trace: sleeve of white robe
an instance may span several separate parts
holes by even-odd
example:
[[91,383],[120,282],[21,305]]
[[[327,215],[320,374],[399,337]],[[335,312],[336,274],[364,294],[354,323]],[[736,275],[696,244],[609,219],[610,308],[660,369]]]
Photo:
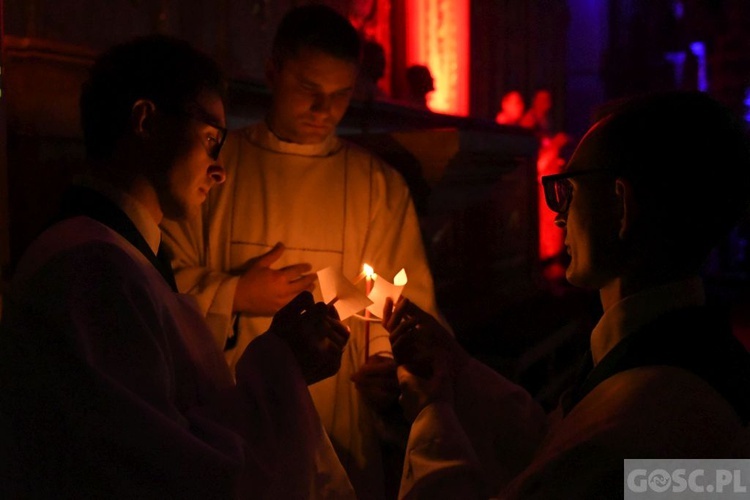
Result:
[[[204,233],[209,227],[203,220],[210,217],[209,204],[204,204],[201,215],[184,221],[163,220],[161,226],[163,239],[172,253],[172,265],[179,290],[195,297],[197,304],[214,336],[217,347],[223,350],[228,338],[232,336],[233,308],[234,297],[238,281],[238,276],[211,268],[208,262],[210,258]],[[221,252],[223,247],[218,246],[210,251]],[[223,231],[224,227],[219,220],[219,232]]]
[[481,467],[472,446],[450,404],[440,401],[429,404],[424,408],[413,422],[408,441],[398,499],[410,500],[425,499],[433,500],[461,498],[466,500],[488,498],[482,493],[487,485],[482,481]]
[[454,384],[454,410],[479,460],[489,492],[500,491],[519,473],[527,467],[547,433],[547,420],[545,411],[524,388],[514,383],[491,368],[472,357],[467,365],[461,370]]
[[[297,362],[288,346],[275,335],[266,333],[258,337],[250,343],[237,365],[236,372],[238,387],[260,405],[261,426],[254,435],[258,440],[270,442],[260,448],[266,454],[258,460],[276,464],[274,478],[266,495],[268,499],[283,498],[292,498],[344,500],[355,498],[354,491],[321,422]],[[254,488],[246,488],[250,497],[254,496]]]
[[[411,429],[401,490],[404,498],[450,498],[454,488],[470,491],[475,490],[477,495],[487,497],[503,488],[528,466],[546,434],[547,429],[545,412],[526,390],[472,357],[461,370],[454,383],[455,400],[452,406],[441,404],[431,404],[419,415]],[[470,476],[461,471],[468,468],[471,472]]]
[[[408,186],[399,172],[373,157],[372,161],[370,190],[370,217],[368,234],[360,261],[369,263],[379,275],[392,282],[395,275],[402,269],[406,271],[408,282],[401,293],[418,306],[442,321],[442,316],[438,309],[434,291],[434,282],[425,250],[419,221]],[[370,353],[391,352],[388,334],[377,322],[371,326]]]

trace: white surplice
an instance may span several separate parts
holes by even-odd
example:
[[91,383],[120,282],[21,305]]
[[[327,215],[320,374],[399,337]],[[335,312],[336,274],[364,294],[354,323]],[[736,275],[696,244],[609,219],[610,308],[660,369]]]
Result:
[[120,234],[88,217],[80,216],[61,221],[42,234],[31,246],[20,263],[7,296],[0,328],[0,408],[9,426],[4,426],[2,464],[0,492],[23,497],[163,498],[354,498],[352,489],[318,417],[293,354],[283,341],[272,335],[258,336],[237,366],[236,385],[192,297],[176,294],[147,258]]

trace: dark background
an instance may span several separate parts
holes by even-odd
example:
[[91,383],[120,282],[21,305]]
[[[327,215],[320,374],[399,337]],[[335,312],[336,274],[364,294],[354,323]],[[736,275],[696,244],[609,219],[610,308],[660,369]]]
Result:
[[[402,106],[404,61],[404,0],[331,0],[326,2],[350,17],[369,11],[369,29],[379,29],[386,18],[390,32],[387,83],[395,102],[354,101],[339,131],[378,152],[403,173],[414,193],[441,307],[463,344],[477,357],[528,388],[546,405],[552,405],[586,343],[590,329],[599,314],[598,297],[591,291],[573,289],[562,280],[552,279],[537,255],[536,140],[528,131],[493,124],[501,95],[512,88],[522,91],[528,103],[535,89],[545,87],[553,92],[553,126],[578,140],[604,101],[651,89],[682,88],[707,90],[744,117],[750,101],[750,1],[735,0],[472,0],[470,10],[470,116],[457,117],[418,111]],[[77,114],[78,90],[94,55],[112,44],[143,33],[162,32],[184,37],[216,57],[232,78],[229,118],[233,127],[259,119],[269,98],[263,82],[263,67],[277,22],[290,6],[308,2],[285,0],[0,0],[2,47],[0,111],[0,293],[7,285],[13,263],[53,211],[62,188],[82,165],[83,149]],[[745,228],[740,228],[715,254],[705,271],[711,297],[737,312],[738,334],[743,335],[747,263]]]

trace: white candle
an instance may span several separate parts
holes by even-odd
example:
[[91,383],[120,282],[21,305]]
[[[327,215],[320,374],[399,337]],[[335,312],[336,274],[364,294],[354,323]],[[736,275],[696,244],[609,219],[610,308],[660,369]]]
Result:
[[[370,318],[371,314],[369,310],[366,309],[365,312],[365,363],[369,358],[370,329]],[[365,274],[366,284],[366,296],[370,294],[372,290],[372,284],[374,275],[374,271],[372,267],[365,263],[363,267],[363,273]]]

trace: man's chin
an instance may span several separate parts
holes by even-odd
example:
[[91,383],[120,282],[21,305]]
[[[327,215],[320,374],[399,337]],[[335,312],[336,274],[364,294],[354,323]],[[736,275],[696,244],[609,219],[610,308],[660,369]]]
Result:
[[172,203],[167,206],[162,207],[164,217],[173,220],[185,220],[193,218],[200,214],[202,204],[191,205],[180,203]]
[[305,131],[300,134],[298,138],[300,144],[304,144],[308,145],[317,144],[324,142],[333,131],[332,129],[328,128],[316,128],[308,127]]

